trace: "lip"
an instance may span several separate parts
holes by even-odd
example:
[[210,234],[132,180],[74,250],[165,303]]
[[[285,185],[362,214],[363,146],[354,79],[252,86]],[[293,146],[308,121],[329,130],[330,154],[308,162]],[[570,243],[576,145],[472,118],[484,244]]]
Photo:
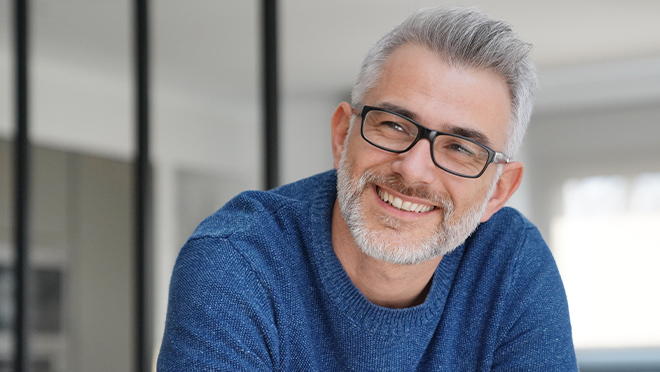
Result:
[[[439,209],[436,205],[432,204],[425,200],[406,196],[392,190],[388,188],[377,185],[372,185],[371,189],[375,197],[380,204],[391,213],[408,218],[413,217],[422,217],[427,215]],[[415,204],[420,204],[433,206],[434,208],[428,211],[424,212],[420,212],[408,211],[397,208],[385,202],[379,197],[378,193],[378,189],[381,189],[394,196],[400,198],[402,201],[407,202],[405,201]]]

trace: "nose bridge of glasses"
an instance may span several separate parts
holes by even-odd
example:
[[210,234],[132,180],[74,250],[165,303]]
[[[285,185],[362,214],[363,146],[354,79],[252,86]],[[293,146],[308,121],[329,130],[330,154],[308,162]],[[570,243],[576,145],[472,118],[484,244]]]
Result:
[[424,138],[426,139],[432,144],[435,138],[438,134],[439,132],[436,131],[425,127],[418,124],[417,126],[418,126],[420,132],[419,136],[420,138]]
[[435,140],[441,133],[435,130],[430,129],[420,125],[416,124],[418,128],[419,132],[416,139],[411,145],[409,150],[414,146],[416,146],[418,142],[422,139],[426,139],[428,141],[429,149],[429,154],[431,159],[434,163],[436,162],[435,157],[434,148],[435,144]]
[[414,141],[413,141],[405,152],[421,151],[424,152],[424,150],[417,150],[420,146],[420,140],[425,139],[427,140],[428,146],[429,148],[427,154],[423,156],[429,156],[428,160],[433,163],[434,152],[433,147],[433,140],[436,134],[433,131],[418,125],[419,132],[418,132],[417,136]]

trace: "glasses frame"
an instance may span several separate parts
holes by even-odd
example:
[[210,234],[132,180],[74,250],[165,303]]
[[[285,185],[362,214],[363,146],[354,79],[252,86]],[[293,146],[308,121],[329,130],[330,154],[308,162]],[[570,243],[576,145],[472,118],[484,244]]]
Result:
[[[507,164],[510,160],[506,155],[500,152],[496,152],[485,145],[474,140],[460,135],[442,132],[430,129],[425,127],[413,120],[401,114],[387,109],[364,105],[360,113],[361,119],[361,137],[370,144],[380,149],[393,153],[405,153],[411,149],[422,139],[427,139],[430,143],[431,158],[434,164],[439,168],[449,173],[460,177],[476,179],[480,177],[491,163],[500,164]],[[438,164],[435,158],[433,142],[438,136],[448,136],[457,138],[471,142],[483,148],[488,154],[488,159],[483,168],[478,174],[473,176],[461,174],[450,170]],[[411,144],[405,150],[393,150],[379,145],[369,140],[364,133],[364,126],[366,115],[371,111],[382,111],[397,116],[414,124],[418,129],[418,134]]]

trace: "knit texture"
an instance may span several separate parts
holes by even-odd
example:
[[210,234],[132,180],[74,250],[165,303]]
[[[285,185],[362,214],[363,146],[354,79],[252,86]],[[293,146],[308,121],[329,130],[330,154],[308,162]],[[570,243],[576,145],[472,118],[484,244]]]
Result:
[[443,257],[435,272],[429,294],[423,304],[407,309],[389,309],[372,304],[354,286],[334,253],[331,241],[332,208],[336,198],[336,174],[331,171],[267,192],[251,191],[242,193],[201,224],[180,252],[172,277],[165,333],[158,361],[158,371],[532,371],[577,371],[565,292],[553,258],[537,229],[514,209],[504,208],[484,223],[455,251]]

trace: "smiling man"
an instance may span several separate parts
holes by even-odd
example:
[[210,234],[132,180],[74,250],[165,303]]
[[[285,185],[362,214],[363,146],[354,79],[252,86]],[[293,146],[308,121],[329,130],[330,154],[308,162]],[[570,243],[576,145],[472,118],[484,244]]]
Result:
[[267,192],[243,192],[200,225],[180,253],[172,279],[167,321],[158,367],[162,371],[200,370],[220,371],[577,371],[565,294],[555,263],[538,230],[517,211],[502,207],[521,184],[523,164],[511,160],[519,148],[531,114],[535,72],[527,56],[530,47],[518,39],[508,26],[472,9],[436,8],[418,11],[374,45],[366,57],[353,92],[352,103],[341,103],[331,118],[334,170]]

